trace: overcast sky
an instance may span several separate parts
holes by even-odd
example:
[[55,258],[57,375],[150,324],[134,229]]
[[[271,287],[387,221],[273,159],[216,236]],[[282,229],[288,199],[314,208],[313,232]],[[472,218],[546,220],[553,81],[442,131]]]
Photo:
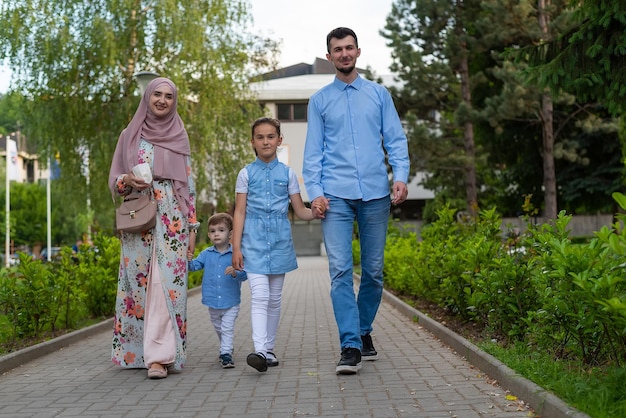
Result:
[[280,68],[303,62],[311,65],[316,57],[325,58],[326,50],[326,36],[330,30],[340,26],[345,26],[354,30],[358,38],[361,56],[358,62],[358,67],[365,68],[370,65],[378,75],[389,74],[389,67],[391,63],[390,50],[385,46],[386,40],[378,34],[384,27],[387,15],[391,12],[392,0],[316,0],[306,1],[284,0],[250,0],[254,22],[254,28],[262,33],[275,39],[282,39]]
[[[304,62],[311,65],[317,57],[325,59],[326,49],[326,36],[329,31],[339,26],[348,26],[356,32],[361,50],[361,56],[358,61],[358,67],[365,68],[370,65],[378,75],[389,74],[389,66],[391,62],[390,51],[385,44],[386,40],[379,35],[379,31],[384,27],[386,18],[391,10],[392,0],[313,0],[309,1],[287,0],[250,0],[252,7],[251,11],[254,22],[253,31],[278,40],[282,40],[279,66],[283,67]],[[7,92],[10,74],[0,66],[0,92]]]

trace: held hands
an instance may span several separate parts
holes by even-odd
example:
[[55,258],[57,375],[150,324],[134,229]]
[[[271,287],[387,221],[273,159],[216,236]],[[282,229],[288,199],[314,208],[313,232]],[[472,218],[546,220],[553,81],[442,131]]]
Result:
[[228,266],[225,270],[224,274],[231,275],[232,277],[236,277],[237,271],[232,266]]
[[311,210],[314,218],[319,219],[324,219],[326,210],[330,208],[329,202],[331,201],[323,196],[316,197],[311,204]]
[[241,252],[241,250],[233,248],[232,253],[232,267],[234,270],[238,270],[240,271],[244,269],[243,256]]
[[195,252],[196,240],[196,234],[197,233],[192,230],[190,233],[188,246],[187,253],[187,257],[188,261],[192,261]]
[[391,203],[397,205],[403,203],[407,199],[408,195],[408,191],[406,183],[399,181],[394,182],[392,190],[393,196]]

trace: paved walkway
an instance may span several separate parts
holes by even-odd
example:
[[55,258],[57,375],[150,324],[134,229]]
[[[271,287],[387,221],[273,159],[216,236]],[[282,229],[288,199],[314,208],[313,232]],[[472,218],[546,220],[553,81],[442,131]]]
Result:
[[198,291],[191,292],[189,300],[189,338],[188,357],[184,371],[162,380],[148,380],[145,370],[127,370],[114,366],[110,361],[111,331],[109,327],[64,348],[52,352],[5,373],[0,378],[0,417],[288,417],[311,416],[338,417],[492,417],[505,418],[534,416],[521,400],[507,399],[508,392],[471,364],[387,299],[381,306],[372,333],[379,356],[379,361],[364,363],[359,375],[337,376],[334,369],[340,353],[336,327],[330,302],[326,259],[322,257],[299,258],[300,269],[288,274],[284,287],[282,316],[276,348],[281,365],[261,374],[245,364],[246,355],[252,350],[248,285],[242,286],[242,307],[236,328],[234,369],[221,369],[216,362],[220,347]]

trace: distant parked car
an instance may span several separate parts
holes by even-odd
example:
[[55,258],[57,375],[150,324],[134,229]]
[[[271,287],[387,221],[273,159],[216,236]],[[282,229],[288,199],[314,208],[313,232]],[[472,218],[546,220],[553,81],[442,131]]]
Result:
[[[22,253],[17,252],[15,253],[10,254],[8,262],[9,267],[10,266],[16,266],[20,264],[20,254]],[[0,266],[4,267],[5,265],[5,255],[4,253],[0,253]]]
[[9,265],[12,266],[20,264],[19,255],[15,253],[13,254],[11,254],[9,260]]
[[[51,254],[50,258],[53,259],[57,258],[60,254],[61,250],[61,247],[50,247],[50,254]],[[48,261],[47,252],[48,248],[44,247],[41,251],[40,256],[41,260],[46,261]]]

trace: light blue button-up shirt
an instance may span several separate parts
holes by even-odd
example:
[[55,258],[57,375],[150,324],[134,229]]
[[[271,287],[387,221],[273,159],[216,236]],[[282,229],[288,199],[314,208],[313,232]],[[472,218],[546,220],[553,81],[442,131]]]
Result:
[[194,259],[188,262],[188,272],[203,270],[202,287],[202,304],[211,308],[218,309],[227,309],[240,304],[241,286],[241,282],[247,279],[246,273],[242,271],[238,271],[235,277],[225,273],[226,268],[232,265],[232,247],[230,244],[227,250],[221,253],[213,246],[206,248]]
[[304,153],[303,172],[304,181],[310,201],[325,194],[341,198],[367,201],[382,198],[390,194],[389,179],[385,163],[385,149],[393,174],[393,180],[407,183],[409,172],[409,165],[407,139],[390,94],[386,88],[376,83],[358,76],[350,85],[337,79],[314,94],[308,103],[308,126]]

